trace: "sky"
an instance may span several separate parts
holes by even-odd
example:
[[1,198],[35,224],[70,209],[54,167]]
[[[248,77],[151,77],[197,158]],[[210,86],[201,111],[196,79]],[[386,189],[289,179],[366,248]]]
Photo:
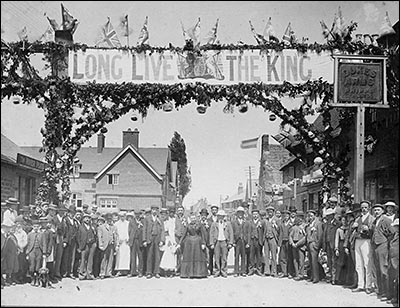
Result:
[[[355,33],[370,34],[379,33],[386,10],[393,25],[399,18],[399,1],[223,1],[64,1],[63,4],[80,23],[74,36],[74,41],[93,46],[101,27],[109,16],[116,29],[123,14],[129,14],[130,39],[131,45],[135,44],[146,16],[148,16],[149,44],[153,46],[184,45],[180,22],[186,27],[193,26],[199,17],[201,18],[201,37],[207,33],[219,17],[218,39],[223,44],[242,42],[256,44],[248,25],[250,20],[258,32],[262,32],[267,21],[270,16],[276,33],[281,38],[289,22],[298,37],[308,37],[310,42],[324,42],[321,32],[320,20],[324,20],[329,27],[332,23],[334,15],[340,6],[346,23],[352,20],[358,22],[358,27]],[[279,120],[271,122],[269,118],[270,113],[258,108],[250,107],[247,113],[242,114],[236,111],[232,114],[222,113],[224,103],[213,103],[205,114],[198,114],[193,103],[175,111],[167,113],[150,109],[147,117],[136,122],[131,121],[131,113],[107,125],[106,146],[113,147],[122,147],[122,130],[138,128],[140,132],[140,147],[168,147],[175,130],[179,133],[185,141],[188,161],[192,176],[192,189],[183,202],[186,207],[205,197],[211,203],[218,204],[221,198],[236,194],[238,185],[246,182],[246,172],[249,166],[254,166],[255,172],[254,177],[258,177],[260,149],[240,149],[240,142],[263,134],[276,135],[279,131]],[[32,41],[39,38],[45,31],[48,26],[46,16],[61,21],[60,1],[1,1],[1,37],[7,42],[19,40],[17,34],[25,25],[28,31],[28,39]],[[44,124],[43,112],[34,105],[16,105],[9,102],[1,102],[1,132],[19,145],[41,145],[40,129]],[[299,101],[284,100],[285,105],[290,109],[297,105]],[[97,137],[93,136],[84,146],[96,146]],[[275,143],[270,137],[270,143]]]

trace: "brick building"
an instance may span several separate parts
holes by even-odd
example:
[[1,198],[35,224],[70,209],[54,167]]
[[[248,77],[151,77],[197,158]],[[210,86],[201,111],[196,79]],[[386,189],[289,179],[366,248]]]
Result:
[[[79,161],[75,164],[73,174],[71,174],[71,183],[70,188],[72,193],[71,202],[79,208],[84,204],[97,204],[101,211],[108,211],[142,209],[148,208],[154,204],[161,206],[173,206],[175,199],[175,189],[177,185],[177,163],[171,161],[171,156],[169,148],[139,148],[139,131],[129,129],[122,134],[122,148],[105,147],[105,134],[98,134],[97,147],[82,147],[77,154]],[[36,155],[40,155],[38,147],[24,147],[24,149]]]

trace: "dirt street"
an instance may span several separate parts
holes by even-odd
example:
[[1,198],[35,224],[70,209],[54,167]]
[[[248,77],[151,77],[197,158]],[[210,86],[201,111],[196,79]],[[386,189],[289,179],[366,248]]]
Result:
[[254,276],[236,278],[231,275],[227,278],[212,278],[191,280],[178,278],[168,278],[154,279],[117,277],[119,278],[90,281],[83,281],[66,279],[55,285],[55,289],[48,289],[33,287],[28,284],[8,287],[1,291],[1,306],[19,306],[23,305],[36,306],[173,306],[250,306],[254,307],[267,306],[298,306],[307,307],[316,306],[359,307],[393,307],[378,300],[375,295],[368,295],[364,293],[352,293],[351,290],[325,283],[314,284],[303,281],[299,282],[287,279]]

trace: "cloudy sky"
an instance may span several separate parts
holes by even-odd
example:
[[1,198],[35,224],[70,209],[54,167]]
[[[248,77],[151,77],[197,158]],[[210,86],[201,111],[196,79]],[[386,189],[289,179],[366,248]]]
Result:
[[[310,42],[323,42],[319,20],[324,20],[327,25],[331,25],[335,13],[340,5],[345,22],[358,21],[358,28],[355,33],[379,33],[386,10],[393,25],[399,18],[399,1],[284,1],[132,1],[128,2],[122,1],[66,1],[62,3],[80,23],[74,37],[74,41],[93,45],[101,27],[109,16],[116,29],[122,15],[129,14],[130,42],[135,44],[146,15],[149,19],[150,46],[166,46],[170,43],[176,46],[183,46],[184,42],[180,24],[181,20],[186,27],[193,26],[199,16],[201,20],[201,30],[202,36],[209,31],[219,17],[218,39],[223,43],[235,43],[239,41],[254,44],[254,39],[250,31],[248,21],[251,20],[257,31],[261,33],[270,16],[276,33],[281,38],[289,21],[297,37],[308,37]],[[269,122],[269,113],[252,107],[246,114],[237,113],[227,114],[222,113],[223,103],[214,103],[204,116],[197,113],[194,105],[189,105],[179,110],[167,114],[161,111],[150,110],[147,118],[134,122],[130,121],[131,113],[107,126],[106,147],[120,147],[122,143],[122,131],[130,127],[140,129],[140,147],[165,147],[169,144],[174,132],[178,131],[186,142],[188,162],[192,172],[192,190],[184,201],[188,206],[205,196],[211,203],[219,203],[220,196],[234,195],[240,182],[245,182],[247,166],[255,166],[257,176],[259,153],[257,149],[241,150],[239,141],[256,137],[261,134],[275,135],[279,130],[279,121]],[[6,41],[18,41],[17,33],[26,25],[29,40],[38,39],[48,26],[46,16],[61,21],[60,1],[1,1],[1,37]],[[1,132],[20,145],[41,145],[40,129],[43,125],[43,113],[36,106],[15,105],[11,103],[1,103]],[[87,143],[88,146],[96,146],[96,136]],[[293,107],[296,102],[285,102]]]

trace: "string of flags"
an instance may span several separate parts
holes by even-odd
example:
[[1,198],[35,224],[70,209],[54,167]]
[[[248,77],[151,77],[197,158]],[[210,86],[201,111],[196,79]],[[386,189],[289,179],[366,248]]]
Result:
[[[328,27],[324,20],[320,21],[322,31],[322,35],[328,42],[333,42],[346,43],[352,40],[351,33],[357,28],[357,23],[352,21],[346,25],[340,6],[335,14],[331,28]],[[102,47],[122,47],[118,34],[127,38],[127,44],[129,47],[129,37],[132,32],[128,25],[128,15],[123,15],[117,28],[119,31],[114,28],[109,17],[106,22],[101,28],[101,37],[96,39],[95,46]],[[44,42],[55,41],[56,31],[68,31],[71,35],[75,33],[79,24],[78,20],[74,18],[67,8],[61,2],[61,10],[62,20],[60,25],[56,20],[45,15],[49,23],[49,25],[38,41]],[[272,18],[269,17],[262,34],[256,31],[251,21],[249,19],[250,30],[258,45],[263,45],[269,43],[281,43],[272,24]],[[378,46],[377,39],[386,36],[396,34],[389,19],[388,12],[386,12],[379,34],[374,36],[364,35],[364,43]],[[191,41],[194,48],[198,48],[201,42],[200,39],[201,30],[199,17],[194,25],[189,28],[185,28],[181,20],[182,32],[185,42]],[[292,26],[291,22],[289,22],[283,35],[281,40],[284,45],[289,45],[299,43]],[[219,18],[202,40],[204,44],[218,44],[217,35],[219,23]],[[144,23],[140,31],[137,42],[137,46],[149,44],[148,16],[146,16]],[[18,32],[18,36],[21,41],[28,41],[28,36],[26,26]],[[307,44],[308,38],[302,37],[301,44]],[[360,42],[360,35],[356,35],[356,40]]]

